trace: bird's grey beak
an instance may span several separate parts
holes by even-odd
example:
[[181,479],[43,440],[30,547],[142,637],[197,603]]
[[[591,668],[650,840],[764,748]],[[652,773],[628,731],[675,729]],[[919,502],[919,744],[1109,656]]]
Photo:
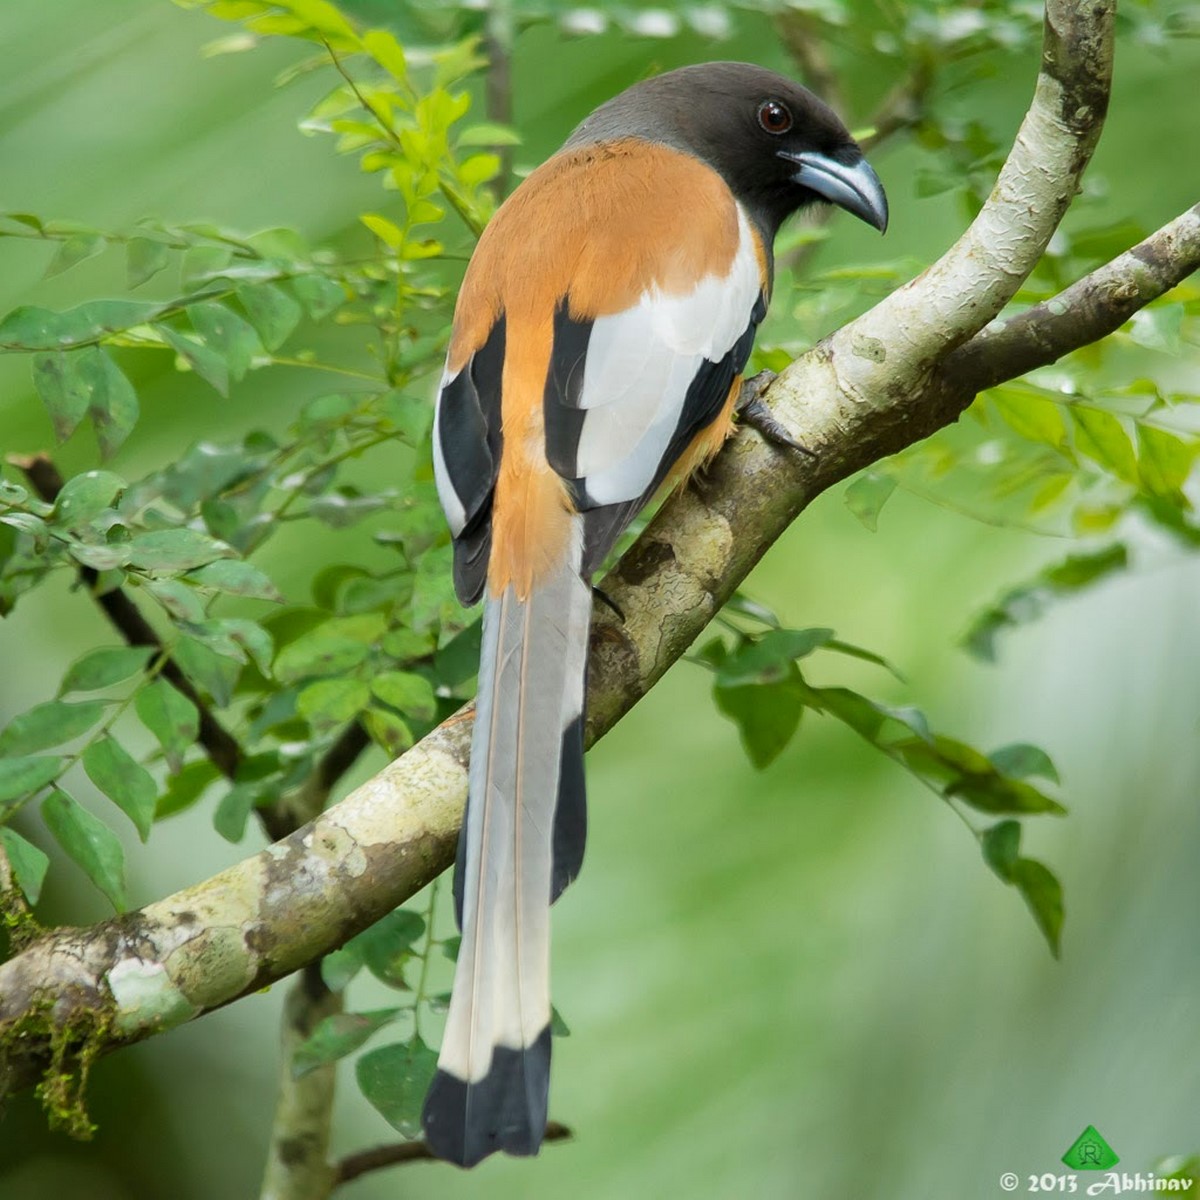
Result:
[[881,181],[874,170],[863,157],[849,165],[815,151],[795,153],[784,151],[779,155],[797,165],[798,169],[792,177],[796,183],[811,190],[830,202],[848,211],[884,233],[888,223],[888,203]]

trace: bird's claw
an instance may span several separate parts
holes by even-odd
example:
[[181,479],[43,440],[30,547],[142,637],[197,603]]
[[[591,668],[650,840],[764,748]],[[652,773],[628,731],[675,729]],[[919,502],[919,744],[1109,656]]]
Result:
[[815,460],[818,456],[815,452],[798,442],[778,419],[762,399],[762,395],[777,376],[772,371],[762,371],[744,384],[736,409],[740,421],[755,429],[768,443],[795,451]]
[[616,615],[620,622],[624,625],[626,617],[623,611],[617,603],[605,592],[600,588],[593,584],[592,589],[593,596]]

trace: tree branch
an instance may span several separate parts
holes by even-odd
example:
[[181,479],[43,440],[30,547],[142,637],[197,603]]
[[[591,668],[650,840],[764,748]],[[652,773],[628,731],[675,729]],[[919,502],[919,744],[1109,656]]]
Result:
[[[381,1145],[345,1156],[335,1167],[334,1183],[335,1187],[352,1181],[368,1173],[392,1166],[418,1161],[434,1161],[435,1157],[423,1141]],[[569,1139],[573,1132],[567,1127],[557,1122],[552,1121],[547,1123],[544,1140],[548,1142]]]
[[[943,364],[997,314],[1035,263],[1076,188],[1104,112],[1111,51],[1112,5],[1049,0],[1043,68],[1035,99],[993,195],[963,238],[935,266],[793,364],[768,391],[775,413],[817,458],[781,453],[747,431],[732,441],[706,474],[668,502],[602,585],[625,619],[602,608],[595,613],[589,668],[588,737],[593,742],[634,705],[691,643],[773,542],[812,499],[839,480],[953,421],[972,398],[971,375],[943,370]],[[35,1079],[50,1057],[50,1030],[4,1040],[2,1030],[32,1011],[47,1012],[58,1029],[87,1012],[102,1015],[103,1048],[137,1040],[257,990],[334,948],[427,884],[452,858],[466,790],[472,711],[468,705],[375,777],[282,842],[208,880],[140,910],[85,930],[55,930],[0,968],[0,1093]],[[1111,314],[1094,307],[1061,332],[1055,348],[1061,352],[1108,333]],[[1168,241],[1183,258],[1162,264],[1155,286],[1169,287],[1193,269],[1182,237]],[[1121,290],[1121,271],[1141,272],[1145,261],[1133,252],[1104,269],[1109,291]],[[981,343],[1000,345],[1016,319],[988,333]]]
[[296,1050],[307,1040],[321,1020],[342,1010],[342,992],[331,992],[322,980],[319,962],[297,973],[289,993],[284,1009],[278,1095],[267,1162],[260,1200],[326,1200],[335,1185],[336,1173],[327,1158],[337,1065],[330,1063],[296,1077],[292,1071]]
[[1196,205],[1120,256],[1069,287],[1057,296],[1011,318],[998,320],[949,357],[943,371],[954,383],[977,392],[1054,362],[1080,346],[1114,332],[1142,308],[1200,268],[1200,204]]

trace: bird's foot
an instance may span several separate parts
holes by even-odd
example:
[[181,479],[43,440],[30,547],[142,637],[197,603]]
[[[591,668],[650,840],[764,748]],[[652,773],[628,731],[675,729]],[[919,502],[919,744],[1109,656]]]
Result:
[[736,409],[740,421],[755,429],[765,440],[773,445],[795,451],[815,460],[818,456],[815,452],[798,442],[761,399],[764,392],[777,376],[774,372],[765,370],[744,383]]

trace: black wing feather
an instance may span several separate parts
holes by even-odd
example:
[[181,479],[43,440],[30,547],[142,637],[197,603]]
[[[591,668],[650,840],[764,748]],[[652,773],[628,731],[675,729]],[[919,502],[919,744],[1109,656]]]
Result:
[[473,605],[482,594],[486,579],[491,537],[491,513],[493,492],[499,469],[502,445],[501,412],[501,381],[505,347],[505,321],[501,315],[486,340],[455,378],[444,387],[438,400],[438,434],[441,454],[451,485],[466,515],[465,525],[454,538],[454,573],[456,592],[463,605]]

